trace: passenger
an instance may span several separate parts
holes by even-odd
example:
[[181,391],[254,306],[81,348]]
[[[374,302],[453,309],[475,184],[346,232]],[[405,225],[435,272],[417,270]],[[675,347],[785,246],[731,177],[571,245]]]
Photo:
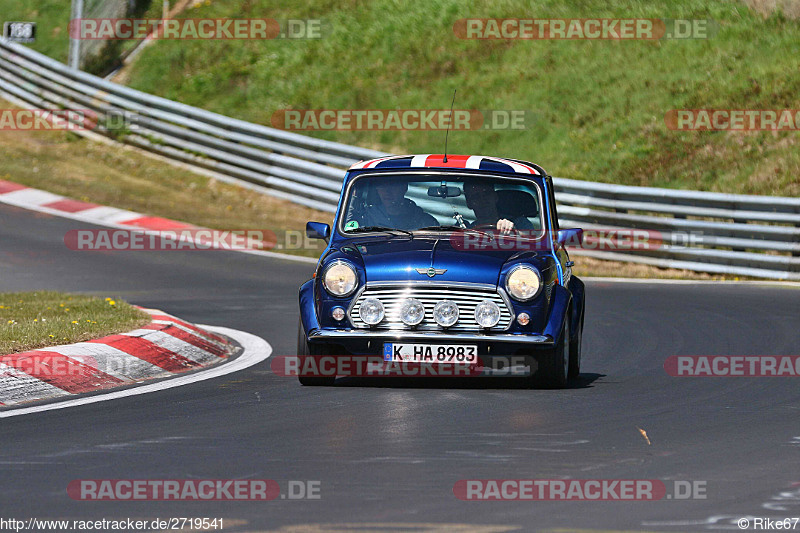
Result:
[[404,181],[376,178],[373,181],[375,191],[380,201],[369,206],[361,218],[360,224],[365,227],[373,226],[393,228],[413,231],[425,227],[439,225],[437,219],[422,209],[413,201],[405,197],[408,190],[408,183]]
[[513,221],[500,217],[498,207],[498,196],[492,183],[482,180],[474,180],[464,182],[464,191],[467,207],[475,213],[476,221],[466,225],[471,228],[484,225],[493,226],[503,234],[507,234],[514,230],[531,230],[535,228],[528,218],[521,216],[515,217]]

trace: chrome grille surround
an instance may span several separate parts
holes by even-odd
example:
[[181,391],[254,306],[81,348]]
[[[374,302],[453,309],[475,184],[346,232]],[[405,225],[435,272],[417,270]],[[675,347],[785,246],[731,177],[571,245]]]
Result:
[[[348,315],[355,328],[362,329],[419,331],[449,331],[502,332],[509,328],[513,320],[513,309],[504,292],[493,285],[465,283],[429,282],[397,282],[368,284],[359,292],[348,310]],[[480,327],[474,319],[474,307],[483,300],[490,300],[497,304],[501,311],[501,318],[496,326],[488,329]],[[447,328],[442,328],[433,320],[433,308],[437,302],[448,299],[458,304],[460,317],[457,323]],[[372,328],[360,319],[359,312],[361,302],[368,297],[377,298],[384,304],[386,314],[383,321]],[[402,303],[408,298],[415,298],[421,301],[425,307],[425,319],[415,327],[405,325],[400,319],[399,314]]]

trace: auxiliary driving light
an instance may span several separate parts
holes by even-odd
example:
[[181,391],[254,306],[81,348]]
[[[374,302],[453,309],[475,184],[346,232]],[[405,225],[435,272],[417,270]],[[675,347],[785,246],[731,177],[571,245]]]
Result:
[[423,321],[425,313],[425,308],[421,301],[413,298],[408,298],[403,303],[400,310],[400,318],[404,324],[411,326],[417,325]]
[[458,321],[459,315],[459,310],[456,303],[450,300],[443,300],[436,304],[433,311],[433,316],[436,323],[443,327],[449,327],[453,325]]
[[362,320],[368,325],[372,326],[376,325],[382,321],[385,315],[385,310],[383,304],[377,298],[365,298],[360,305],[359,314]]
[[483,300],[475,307],[475,320],[482,328],[491,328],[497,325],[500,319],[501,313],[499,306],[491,300]]

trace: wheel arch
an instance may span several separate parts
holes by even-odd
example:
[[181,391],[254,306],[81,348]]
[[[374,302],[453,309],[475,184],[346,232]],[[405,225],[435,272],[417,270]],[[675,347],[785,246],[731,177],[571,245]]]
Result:
[[572,298],[570,310],[570,321],[571,331],[573,336],[577,333],[583,322],[585,311],[585,285],[583,281],[576,276],[572,276],[569,283],[569,290],[572,295]]

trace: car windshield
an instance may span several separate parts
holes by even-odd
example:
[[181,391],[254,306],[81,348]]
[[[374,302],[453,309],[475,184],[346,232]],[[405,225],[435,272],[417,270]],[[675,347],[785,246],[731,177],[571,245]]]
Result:
[[347,234],[371,232],[426,231],[465,229],[494,229],[500,220],[509,220],[520,233],[536,239],[542,234],[540,196],[537,183],[531,181],[479,175],[459,175],[377,174],[356,178],[349,190],[339,230]]

